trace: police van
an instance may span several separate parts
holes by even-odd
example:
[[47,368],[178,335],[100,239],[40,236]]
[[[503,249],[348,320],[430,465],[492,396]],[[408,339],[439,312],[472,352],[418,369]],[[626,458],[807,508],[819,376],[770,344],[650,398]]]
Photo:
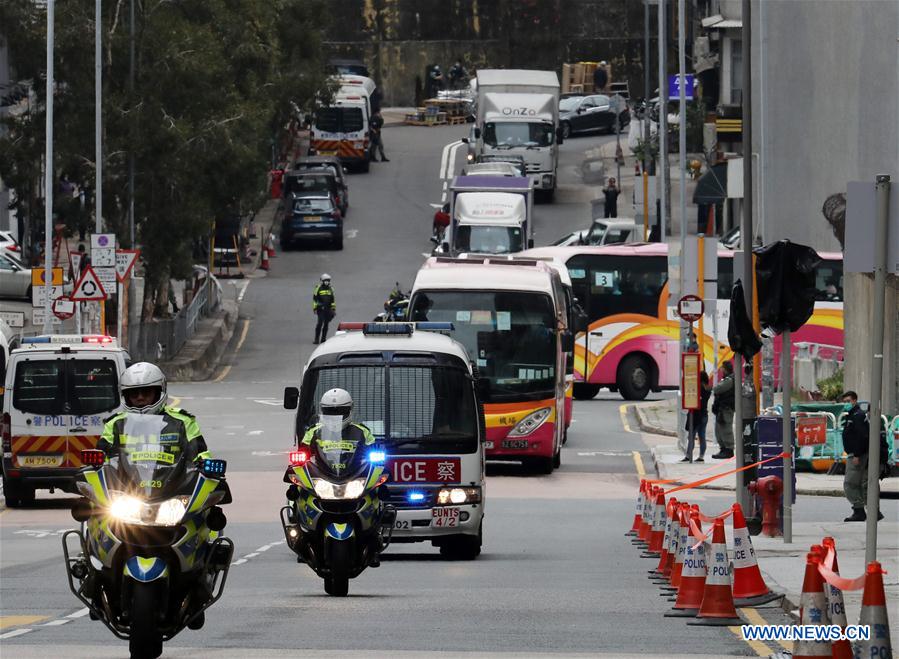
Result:
[[121,408],[119,377],[129,363],[128,353],[111,337],[99,335],[46,335],[23,338],[20,347],[10,353],[6,375],[0,434],[2,434],[2,480],[7,507],[18,507],[34,500],[36,489],[60,489],[74,493],[74,476],[82,466],[81,450],[96,448],[106,418]]
[[477,375],[463,346],[445,334],[452,334],[452,323],[340,323],[337,334],[314,350],[304,368],[300,389],[285,388],[285,409],[296,409],[295,442],[299,445],[307,429],[318,422],[318,404],[324,392],[336,387],[347,390],[354,400],[353,421],[366,425],[387,452],[388,476],[386,501],[398,510],[391,542],[431,542],[445,556],[469,561],[479,555],[482,543],[485,494],[484,442],[486,437],[483,409],[477,393]]

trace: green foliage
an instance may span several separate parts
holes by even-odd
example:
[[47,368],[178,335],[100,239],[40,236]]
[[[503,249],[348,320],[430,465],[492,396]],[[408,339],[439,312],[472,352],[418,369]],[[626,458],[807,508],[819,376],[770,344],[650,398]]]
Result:
[[841,367],[834,374],[827,378],[821,380],[817,382],[818,387],[823,399],[829,401],[837,401],[844,391],[844,371]]
[[[207,239],[215,217],[231,204],[248,211],[261,204],[271,155],[296,107],[310,108],[318,90],[327,88],[323,34],[328,16],[328,0],[182,0],[137,0],[135,91],[129,90],[129,2],[103,2],[104,221],[124,245],[128,243],[128,155],[135,158],[135,216],[148,282],[148,297],[156,298],[170,278],[189,274],[194,244]],[[94,0],[69,0],[55,5],[54,178],[66,171],[71,179],[92,186],[94,178]],[[7,0],[0,4],[0,20],[17,80],[33,80],[37,101],[27,114],[7,120],[0,142],[0,176],[18,192],[17,202],[24,217],[35,226],[44,221],[39,189],[44,145],[44,91],[46,12],[31,0]],[[84,222],[74,211],[65,219]]]

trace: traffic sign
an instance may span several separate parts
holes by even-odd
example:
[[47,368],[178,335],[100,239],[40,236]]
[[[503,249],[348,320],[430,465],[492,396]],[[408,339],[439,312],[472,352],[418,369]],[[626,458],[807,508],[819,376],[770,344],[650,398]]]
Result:
[[52,311],[57,318],[64,320],[72,317],[75,312],[75,302],[70,298],[65,296],[55,299],[52,305]]
[[[680,76],[677,74],[670,74],[668,77],[668,94],[669,100],[674,101],[679,99],[680,95]],[[685,100],[693,100],[694,80],[694,74],[684,74],[685,86]]]
[[[32,310],[32,325],[37,326],[43,326],[46,315],[46,310],[42,307],[37,307]],[[62,325],[62,320],[52,315],[50,318],[52,326]]]
[[5,321],[10,328],[24,328],[24,319],[25,315],[24,312],[0,311],[0,320]]
[[690,323],[696,322],[702,318],[704,311],[704,304],[702,299],[695,295],[684,295],[678,302],[678,314],[680,318]]
[[701,355],[697,352],[686,352],[681,355],[681,408],[684,410],[696,410],[700,408],[701,404],[701,383],[700,379],[701,365]]
[[140,250],[116,250],[116,263],[115,268],[118,281],[123,283],[129,277],[138,257],[140,254]]
[[[33,307],[44,307],[46,303],[48,287],[41,285],[37,286],[32,286],[32,299]],[[50,300],[53,300],[63,295],[63,285],[49,287]]]
[[[33,268],[31,271],[32,287],[45,286],[45,279],[46,271],[44,267],[40,267],[38,268]],[[59,267],[51,267],[52,285],[55,286],[59,286],[63,285],[63,268]]]
[[820,445],[826,443],[827,435],[827,427],[826,418],[822,417],[797,417],[796,422],[796,430],[797,442],[799,446]]
[[80,278],[76,284],[74,291],[71,296],[71,300],[82,301],[101,301],[106,299],[107,295],[103,286],[96,274],[92,266],[88,265],[84,270]]
[[74,252],[70,254],[70,260],[71,266],[70,271],[73,275],[73,277],[79,273],[80,273],[80,269],[82,260],[82,252]]
[[117,274],[115,268],[111,267],[95,267],[94,271],[98,279],[101,283],[105,291],[108,291],[108,295],[111,296],[116,294],[116,290]]
[[92,265],[96,267],[115,267],[115,247],[116,243],[115,234],[92,234],[91,239],[92,248],[91,255]]

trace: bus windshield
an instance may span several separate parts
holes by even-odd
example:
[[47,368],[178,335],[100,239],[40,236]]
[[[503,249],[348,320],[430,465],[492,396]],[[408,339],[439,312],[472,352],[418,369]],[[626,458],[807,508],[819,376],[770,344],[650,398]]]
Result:
[[454,231],[454,245],[457,253],[499,254],[506,254],[518,252],[524,250],[523,232],[521,226],[461,225]]
[[519,291],[428,291],[415,294],[412,301],[412,319],[416,321],[448,321],[454,323],[453,338],[463,344],[478,367],[480,377],[489,384],[485,403],[520,400],[537,400],[554,396],[556,352],[556,327],[551,298],[543,293]]

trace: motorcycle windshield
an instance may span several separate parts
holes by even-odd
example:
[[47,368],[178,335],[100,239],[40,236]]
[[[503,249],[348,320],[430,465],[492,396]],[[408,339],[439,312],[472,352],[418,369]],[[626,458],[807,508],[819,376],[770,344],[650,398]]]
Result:
[[183,481],[192,457],[188,455],[180,432],[166,432],[167,422],[165,416],[155,415],[127,414],[120,439],[121,448],[117,460],[119,486],[134,495],[139,495],[148,500],[171,496]]
[[342,416],[336,415],[321,415],[319,420],[321,425],[320,438],[316,444],[318,454],[324,467],[338,478],[348,474],[356,452],[358,441],[345,439],[344,430],[344,420]]

